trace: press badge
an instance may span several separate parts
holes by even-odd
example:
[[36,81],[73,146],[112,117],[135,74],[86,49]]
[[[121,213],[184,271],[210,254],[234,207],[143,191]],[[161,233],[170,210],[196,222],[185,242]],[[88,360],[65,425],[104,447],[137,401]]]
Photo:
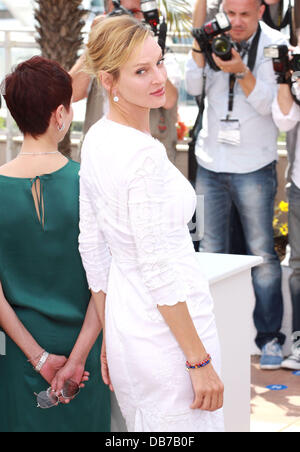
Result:
[[229,144],[229,145],[238,146],[241,144],[241,137],[240,124],[239,120],[235,119],[231,119],[227,118],[220,121],[220,128],[218,136],[218,143]]

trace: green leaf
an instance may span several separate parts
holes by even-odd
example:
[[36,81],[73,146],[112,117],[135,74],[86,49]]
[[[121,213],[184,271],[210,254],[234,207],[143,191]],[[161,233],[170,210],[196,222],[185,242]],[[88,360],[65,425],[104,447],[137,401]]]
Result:
[[177,32],[180,36],[184,32],[190,32],[192,28],[192,9],[190,4],[185,0],[158,0],[159,7],[162,14],[166,17],[169,28],[169,32],[173,33]]

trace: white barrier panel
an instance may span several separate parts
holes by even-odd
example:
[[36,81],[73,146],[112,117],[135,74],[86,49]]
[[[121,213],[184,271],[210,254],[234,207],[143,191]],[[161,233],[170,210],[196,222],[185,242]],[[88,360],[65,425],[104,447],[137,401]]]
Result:
[[2,332],[0,332],[0,355],[6,355],[6,337],[4,333]]
[[[259,257],[249,256],[221,255],[215,254],[197,253],[197,257],[204,274],[210,282],[210,286],[215,303],[215,311],[222,352],[223,369],[222,376],[225,387],[225,400],[224,404],[225,424],[227,432],[250,432],[250,409],[251,397],[250,393],[251,377],[250,344],[252,315],[255,298],[252,284],[251,273],[252,268],[262,263],[263,259]],[[112,394],[112,432],[126,432],[126,426],[114,394]]]

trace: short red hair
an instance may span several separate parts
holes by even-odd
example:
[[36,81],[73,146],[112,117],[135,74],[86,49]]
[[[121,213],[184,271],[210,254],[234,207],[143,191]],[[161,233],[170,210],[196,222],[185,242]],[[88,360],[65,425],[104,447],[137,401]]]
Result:
[[4,83],[4,95],[8,109],[15,120],[19,128],[24,135],[30,135],[37,137],[44,134],[47,130],[49,126],[52,113],[62,104],[69,112],[72,95],[72,80],[70,75],[56,62],[39,56],[35,56],[17,66],[12,73],[6,76]]

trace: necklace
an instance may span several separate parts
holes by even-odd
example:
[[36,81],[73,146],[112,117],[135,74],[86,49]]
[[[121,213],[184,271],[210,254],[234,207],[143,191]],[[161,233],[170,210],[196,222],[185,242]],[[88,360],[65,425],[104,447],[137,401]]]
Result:
[[19,156],[24,155],[32,155],[36,156],[41,155],[49,155],[60,154],[59,150],[54,152],[48,152],[32,153],[24,153],[26,152],[19,153]]

